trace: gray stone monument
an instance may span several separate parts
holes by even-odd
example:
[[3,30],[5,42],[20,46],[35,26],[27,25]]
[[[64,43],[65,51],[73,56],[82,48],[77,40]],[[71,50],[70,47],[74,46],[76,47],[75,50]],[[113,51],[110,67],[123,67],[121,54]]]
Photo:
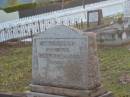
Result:
[[130,0],[125,0],[124,9],[124,28],[127,29],[130,25]]
[[64,26],[57,26],[52,28],[51,28],[40,34],[34,37],[33,42],[33,59],[32,64],[33,62],[32,71],[32,84],[30,85],[31,89],[31,93],[28,93],[28,97],[111,97],[111,93],[108,92],[104,90],[101,84],[100,79],[100,75],[97,57],[96,56],[96,39],[94,34],[88,33],[87,34],[79,31],[75,29]]
[[99,10],[91,10],[87,12],[87,25],[89,28],[90,24],[91,23],[97,23],[97,25],[101,25],[103,17],[102,9],[97,9]]

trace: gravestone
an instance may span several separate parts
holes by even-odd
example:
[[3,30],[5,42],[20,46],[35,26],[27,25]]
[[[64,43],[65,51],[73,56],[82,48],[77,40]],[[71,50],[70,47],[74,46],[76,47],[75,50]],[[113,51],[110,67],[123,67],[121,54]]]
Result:
[[100,25],[102,23],[103,15],[102,10],[100,9],[96,10],[91,10],[87,12],[87,25],[89,28],[90,24],[91,23],[97,23],[97,25]]
[[[32,71],[32,84],[30,85],[31,89],[32,92],[28,93],[28,97],[59,97],[96,97],[100,95],[104,95],[106,92],[101,85],[99,68],[98,64],[98,60],[96,56],[96,49],[97,51],[96,44],[96,38],[95,34],[88,33],[84,33],[75,29],[64,26],[60,25],[62,26],[57,26],[49,29],[42,33],[34,37],[33,42],[33,59],[32,64],[33,62]],[[110,93],[106,96],[102,96],[105,97],[109,97],[108,95],[112,93]],[[49,95],[44,95],[47,94]]]
[[124,9],[124,28],[127,29],[129,27],[130,23],[130,0],[125,0],[125,2],[124,6],[125,4]]

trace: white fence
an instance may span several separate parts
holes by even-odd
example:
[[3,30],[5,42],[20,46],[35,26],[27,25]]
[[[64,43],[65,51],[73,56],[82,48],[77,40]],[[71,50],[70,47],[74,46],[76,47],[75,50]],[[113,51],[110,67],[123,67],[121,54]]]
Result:
[[76,7],[62,10],[52,12],[39,15],[15,20],[3,23],[0,23],[0,42],[1,42],[16,38],[28,37],[34,34],[36,34],[40,32],[42,32],[51,27],[57,25],[62,25],[60,24],[67,25],[71,25],[75,23],[75,22],[80,23],[81,21],[86,22],[87,22],[87,11],[98,9],[102,9],[103,13],[103,16],[110,16],[119,13],[123,13],[124,9],[124,4],[125,0],[107,0],[109,1],[105,1],[88,5],[85,6],[85,9],[81,6]]

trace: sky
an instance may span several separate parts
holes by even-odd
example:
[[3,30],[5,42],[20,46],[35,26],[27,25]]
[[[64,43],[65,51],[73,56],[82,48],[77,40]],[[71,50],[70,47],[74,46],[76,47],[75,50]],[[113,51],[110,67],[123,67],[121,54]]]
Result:
[[3,8],[10,6],[12,6],[20,4],[25,4],[32,3],[34,1],[32,0],[0,0],[0,7]]
[[18,12],[9,13],[3,12],[5,11],[0,10],[0,23],[3,22],[15,19],[18,19],[19,17]]
[[[19,15],[18,16],[18,12],[7,13],[1,10],[0,11],[0,23],[3,22],[15,19],[18,19]],[[0,8],[5,8],[9,5],[10,6],[12,4],[14,5],[17,4],[19,2],[19,5],[20,4],[32,2],[34,0],[12,0],[12,2],[9,0],[0,0]],[[18,1],[17,3],[16,2],[12,3],[13,2],[14,1]]]

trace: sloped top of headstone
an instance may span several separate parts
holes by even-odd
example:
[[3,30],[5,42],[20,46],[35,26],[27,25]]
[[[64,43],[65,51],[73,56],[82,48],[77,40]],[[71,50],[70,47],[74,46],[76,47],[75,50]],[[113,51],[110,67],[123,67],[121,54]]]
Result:
[[83,38],[83,34],[82,36],[83,33],[80,31],[76,29],[62,25],[59,25],[48,29],[35,37],[38,38],[62,38],[60,37],[65,38],[79,38],[79,37]]

